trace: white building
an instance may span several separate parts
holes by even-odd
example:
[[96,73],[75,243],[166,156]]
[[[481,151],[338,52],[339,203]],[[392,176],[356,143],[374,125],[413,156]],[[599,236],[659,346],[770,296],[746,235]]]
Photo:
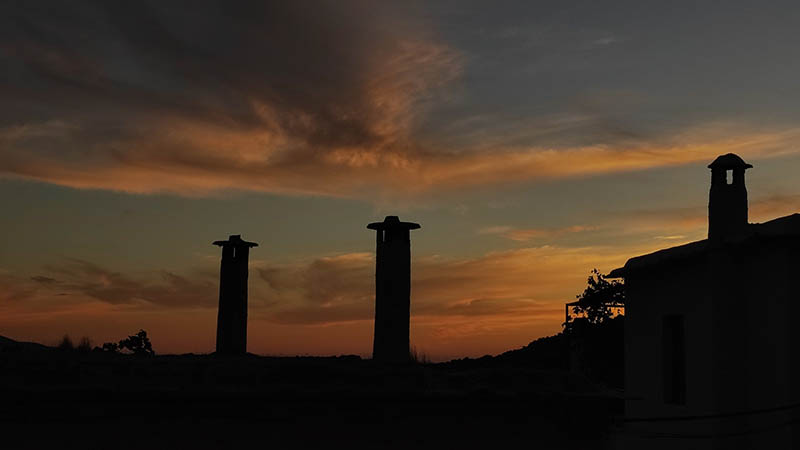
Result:
[[796,214],[757,224],[748,224],[745,170],[752,167],[735,154],[719,156],[710,166],[712,175],[709,203],[709,238],[630,259],[623,267],[612,271],[611,276],[624,278],[626,288],[625,367],[626,422],[622,440],[627,448],[800,449],[800,281],[800,215]]

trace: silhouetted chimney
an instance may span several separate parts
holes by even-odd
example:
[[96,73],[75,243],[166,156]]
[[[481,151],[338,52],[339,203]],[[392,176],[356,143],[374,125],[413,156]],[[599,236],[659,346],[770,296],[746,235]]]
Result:
[[711,170],[712,178],[709,199],[709,219],[708,236],[709,240],[721,241],[746,229],[748,222],[748,208],[747,193],[745,183],[745,170],[754,167],[735,154],[729,153],[717,158],[708,166]]
[[376,249],[376,293],[373,359],[381,361],[404,362],[409,360],[410,287],[411,274],[410,243],[410,230],[419,229],[419,224],[399,221],[398,216],[387,216],[384,221],[368,224],[367,229],[377,230]]
[[216,352],[219,354],[234,355],[246,353],[247,343],[248,287],[248,269],[249,249],[258,245],[257,243],[247,242],[241,239],[240,235],[231,235],[227,241],[216,241],[212,243],[222,247],[222,256],[220,274],[220,288],[217,329]]

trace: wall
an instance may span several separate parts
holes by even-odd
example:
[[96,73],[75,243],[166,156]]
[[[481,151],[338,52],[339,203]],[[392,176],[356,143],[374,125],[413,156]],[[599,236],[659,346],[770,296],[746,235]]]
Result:
[[[783,237],[779,239],[756,238],[732,248],[713,250],[705,255],[652,269],[626,278],[627,291],[625,352],[626,368],[626,418],[703,415],[770,408],[800,402],[800,392],[796,382],[800,377],[800,239]],[[621,448],[707,448],[711,449],[764,448],[800,448],[800,407],[791,410],[699,421],[673,422],[629,423],[625,425],[626,443]],[[685,314],[687,373],[685,406],[663,404],[663,381],[661,344],[662,317],[668,314]]]

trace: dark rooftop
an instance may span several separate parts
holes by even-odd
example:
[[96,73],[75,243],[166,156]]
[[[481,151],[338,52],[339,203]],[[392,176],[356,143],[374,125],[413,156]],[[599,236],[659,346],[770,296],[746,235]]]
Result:
[[250,247],[255,247],[259,245],[257,243],[245,241],[241,239],[241,235],[230,235],[228,241],[214,241],[212,245],[225,246],[232,246],[241,247],[245,246]]
[[[671,262],[703,253],[708,249],[708,240],[705,239],[661,250],[648,254],[630,258],[623,267],[615,269],[608,274],[609,278],[619,278],[627,276],[631,272],[646,269],[659,264]],[[748,225],[746,232],[736,237],[733,243],[741,242],[747,239],[763,237],[800,237],[800,214],[793,214],[766,222]]]
[[753,167],[752,165],[745,162],[742,158],[737,155],[732,153],[727,153],[729,154],[722,155],[716,158],[708,167],[712,169],[719,168],[719,169],[728,170],[742,168],[748,169]]
[[378,222],[370,223],[367,227],[368,229],[377,230],[393,228],[405,228],[410,230],[422,228],[419,224],[410,222],[401,222],[397,216],[386,216],[383,222]]

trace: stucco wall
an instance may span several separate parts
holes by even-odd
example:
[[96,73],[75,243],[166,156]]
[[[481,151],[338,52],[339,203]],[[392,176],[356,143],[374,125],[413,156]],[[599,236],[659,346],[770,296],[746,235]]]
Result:
[[[680,264],[626,278],[627,303],[626,308],[625,352],[626,370],[625,376],[626,390],[626,415],[633,417],[645,417],[681,414],[697,414],[708,409],[710,404],[708,371],[701,369],[707,365],[706,358],[709,351],[710,330],[708,326],[711,310],[705,258],[693,258]],[[662,317],[671,314],[680,314],[684,316],[686,339],[686,406],[664,404],[663,398],[662,335]]]
[[[700,255],[626,276],[627,291],[625,345],[626,418],[703,415],[763,409],[800,402],[800,390],[797,386],[800,372],[800,240],[786,237],[778,239],[754,239],[731,248],[713,250]],[[790,410],[710,420],[656,423],[634,423],[626,427],[632,433],[699,436],[695,439],[673,439],[668,448],[791,448],[800,443],[800,425],[800,407]],[[686,405],[666,405],[663,400],[662,337],[662,318],[669,314],[684,314],[686,338]]]

